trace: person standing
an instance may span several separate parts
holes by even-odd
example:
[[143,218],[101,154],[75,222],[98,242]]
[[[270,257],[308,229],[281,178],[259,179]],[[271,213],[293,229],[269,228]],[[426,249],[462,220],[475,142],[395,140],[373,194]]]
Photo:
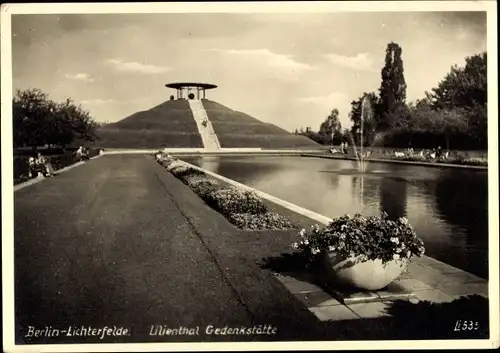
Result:
[[78,162],[82,161],[83,148],[84,147],[80,146],[75,153],[76,155],[76,161]]
[[437,150],[436,151],[436,158],[439,159],[442,157],[442,150],[441,146],[438,146]]

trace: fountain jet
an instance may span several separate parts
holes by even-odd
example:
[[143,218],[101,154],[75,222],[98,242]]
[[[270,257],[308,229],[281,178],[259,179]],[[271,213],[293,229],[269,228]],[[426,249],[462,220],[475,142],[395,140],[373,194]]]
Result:
[[[371,103],[366,94],[361,100],[361,105],[360,128],[360,150],[359,154],[355,142],[353,145],[354,151],[357,159],[358,165],[358,171],[362,173],[366,172],[367,163],[365,162],[363,150],[363,134],[364,130],[365,112],[365,106],[368,104],[369,109],[367,109],[368,117],[366,118],[370,119],[371,117],[370,115],[372,110]],[[353,140],[354,142],[354,137]]]

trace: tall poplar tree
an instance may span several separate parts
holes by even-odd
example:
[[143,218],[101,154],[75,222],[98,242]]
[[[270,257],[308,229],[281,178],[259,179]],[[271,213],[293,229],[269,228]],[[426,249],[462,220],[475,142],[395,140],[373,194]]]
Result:
[[380,90],[380,98],[376,116],[377,118],[377,131],[386,131],[393,127],[400,113],[404,110],[406,102],[406,90],[407,86],[405,81],[402,57],[402,48],[397,44],[393,42],[388,44],[386,51],[385,64],[381,72],[382,80]]

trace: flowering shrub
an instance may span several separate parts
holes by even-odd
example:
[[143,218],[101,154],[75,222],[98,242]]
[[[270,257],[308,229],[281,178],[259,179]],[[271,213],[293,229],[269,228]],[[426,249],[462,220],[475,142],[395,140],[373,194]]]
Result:
[[173,160],[166,168],[167,170],[173,174],[175,174],[177,169],[177,173],[181,173],[186,170],[188,168],[186,164],[181,161],[177,160]]
[[188,186],[198,195],[203,199],[206,200],[207,196],[208,195],[213,192],[220,189],[222,187],[217,180],[213,179],[208,179],[203,180],[202,179],[189,181]]
[[254,192],[248,191],[244,191],[235,187],[228,187],[209,193],[206,197],[206,201],[210,206],[224,214],[229,215],[235,213],[239,213],[262,214],[268,212],[267,208],[257,196]]
[[459,158],[452,161],[450,161],[450,163],[457,164],[465,165],[480,166],[488,166],[488,161],[487,159],[477,158]]
[[295,227],[289,220],[282,216],[274,212],[266,212],[266,213],[258,215],[247,213],[233,213],[229,215],[229,219],[232,223],[238,227],[242,228],[246,228],[251,230],[270,229],[280,229],[293,228]]
[[192,188],[204,182],[216,183],[218,184],[217,180],[211,179],[208,176],[204,175],[199,175],[194,174],[190,175],[186,176],[188,177],[184,177],[183,182],[184,180],[185,184]]
[[430,161],[425,157],[420,155],[406,155],[402,157],[396,157],[397,159],[405,161],[413,161],[422,162],[426,162]]
[[413,256],[422,256],[425,250],[423,244],[405,218],[401,218],[396,221],[387,219],[387,214],[383,213],[381,217],[373,216],[367,217],[357,214],[353,217],[346,215],[333,220],[328,226],[321,228],[317,225],[313,226],[309,232],[304,229],[299,233],[301,238],[299,242],[292,244],[293,248],[301,250],[311,261],[318,254],[325,251],[334,252],[340,256],[347,258],[351,257],[361,261],[380,259],[384,263],[394,260],[403,259],[409,259]]
[[208,176],[201,170],[191,167],[185,163],[173,157],[160,153],[156,153],[155,156],[158,162],[175,176],[182,181],[188,186],[210,206],[222,214],[234,225],[247,230],[297,228],[292,224],[286,218],[273,212],[270,212],[254,192],[243,190],[239,188],[231,186],[227,186],[218,180]]
[[462,155],[457,158],[437,159],[430,159],[420,155],[408,155],[410,156],[396,157],[396,159],[405,161],[428,162],[442,163],[453,164],[467,165],[478,166],[487,166],[488,164],[487,159],[479,158],[464,158]]
[[182,167],[177,167],[172,169],[171,172],[178,178],[185,182],[189,179],[195,177],[193,178],[200,177],[206,177],[206,175],[203,171],[187,166],[180,166]]

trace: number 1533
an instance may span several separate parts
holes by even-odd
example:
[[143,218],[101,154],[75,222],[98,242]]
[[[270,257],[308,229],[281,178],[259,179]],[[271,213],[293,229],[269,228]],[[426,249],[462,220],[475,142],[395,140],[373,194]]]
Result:
[[454,331],[475,331],[479,329],[479,324],[477,321],[463,320],[457,320],[455,324]]

